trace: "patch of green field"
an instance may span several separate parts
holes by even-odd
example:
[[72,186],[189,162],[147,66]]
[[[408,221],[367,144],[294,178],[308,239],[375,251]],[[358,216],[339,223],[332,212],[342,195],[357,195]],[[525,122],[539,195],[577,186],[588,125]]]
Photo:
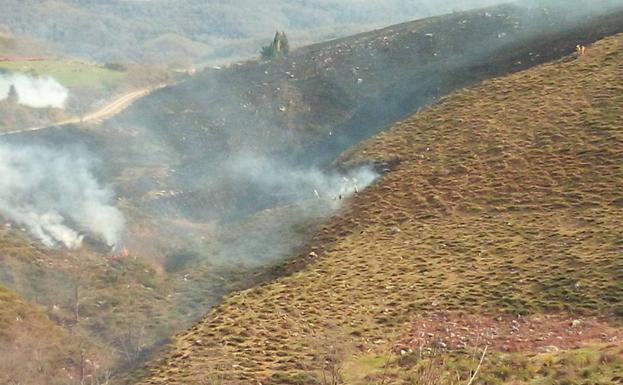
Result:
[[0,62],[0,70],[28,73],[39,75],[47,75],[52,77],[67,88],[74,88],[81,87],[95,89],[106,89],[111,88],[124,79],[126,75],[124,72],[116,71],[91,64],[77,61],[65,60],[43,60],[41,61],[10,61]]
[[379,384],[397,384],[420,385],[424,384],[447,385],[468,383],[482,357],[482,363],[472,384],[502,385],[508,384],[549,385],[565,384],[569,385],[582,384],[614,384],[621,379],[620,375],[623,371],[623,351],[617,346],[592,345],[581,348],[528,356],[524,354],[508,354],[490,351],[486,352],[483,358],[483,350],[474,351],[468,350],[450,353],[428,352],[417,352],[401,355],[364,355],[344,364],[341,368],[341,374],[348,384],[364,385]]
[[[549,385],[614,384],[621,379],[620,373],[623,373],[623,352],[619,346],[594,346],[551,353],[544,353],[529,357],[522,354],[505,354],[493,352],[486,354],[474,384],[502,385],[507,384]],[[393,361],[384,376],[405,384],[415,384],[432,383],[421,381],[432,379],[436,385],[446,385],[467,383],[471,375],[478,365],[480,355],[474,357],[473,352],[458,353],[421,357],[416,354],[412,356],[403,356]],[[359,382],[366,385],[372,382]]]

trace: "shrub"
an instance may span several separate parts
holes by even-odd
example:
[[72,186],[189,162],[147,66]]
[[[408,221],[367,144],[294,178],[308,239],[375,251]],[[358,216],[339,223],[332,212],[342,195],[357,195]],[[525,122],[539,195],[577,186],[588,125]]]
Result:
[[272,43],[270,45],[262,47],[261,54],[263,59],[268,60],[281,57],[289,55],[289,49],[290,51],[288,39],[285,32],[281,32],[277,31],[274,38]]

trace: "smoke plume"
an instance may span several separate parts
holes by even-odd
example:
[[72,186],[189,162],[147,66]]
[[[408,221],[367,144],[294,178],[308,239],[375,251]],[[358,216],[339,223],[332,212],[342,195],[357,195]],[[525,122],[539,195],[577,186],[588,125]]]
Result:
[[45,108],[49,107],[58,108],[64,108],[66,100],[68,96],[68,90],[52,77],[46,76],[33,76],[22,74],[0,74],[0,100],[6,99],[11,85],[15,86],[19,98],[18,103],[27,106],[35,108]]
[[261,225],[227,233],[230,235],[235,234],[232,241],[224,243],[218,254],[212,256],[214,260],[230,263],[238,263],[250,266],[259,266],[281,260],[296,253],[297,248],[309,241],[308,235],[299,233],[296,229],[302,225],[308,228],[314,228],[314,223],[325,220],[339,209],[344,199],[357,193],[374,182],[379,176],[371,166],[361,166],[343,172],[333,171],[324,171],[312,166],[293,165],[278,159],[248,154],[244,154],[233,160],[231,166],[228,170],[241,187],[250,184],[258,194],[267,198],[273,198],[277,203],[270,210],[276,209],[280,214],[274,212],[262,217],[268,220],[260,220]]
[[334,173],[327,173],[315,167],[295,166],[283,161],[254,154],[242,153],[226,167],[228,172],[236,180],[252,184],[259,194],[274,196],[279,195],[280,200],[291,201],[299,201],[314,197],[321,199],[332,199],[349,196],[372,183],[378,176],[372,168],[364,166],[350,171],[344,174]]
[[36,146],[21,146],[0,144],[0,215],[25,227],[47,246],[63,245],[68,248],[73,249],[80,247],[83,237],[80,233],[84,231],[100,238],[111,246],[117,244],[124,227],[124,219],[120,211],[110,203],[113,197],[112,191],[98,182],[91,171],[93,164],[88,158],[75,149],[65,150],[57,150]]

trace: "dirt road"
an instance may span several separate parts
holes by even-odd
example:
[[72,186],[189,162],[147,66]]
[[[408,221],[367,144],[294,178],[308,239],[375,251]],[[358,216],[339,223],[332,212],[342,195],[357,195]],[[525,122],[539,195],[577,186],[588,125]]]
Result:
[[82,119],[78,118],[74,118],[55,123],[50,125],[38,127],[33,127],[24,129],[5,132],[0,133],[0,137],[28,132],[44,130],[49,128],[81,123],[103,121],[119,113],[132,104],[132,103],[156,90],[166,87],[168,84],[161,84],[155,87],[146,88],[138,90],[119,96],[101,108],[85,115]]

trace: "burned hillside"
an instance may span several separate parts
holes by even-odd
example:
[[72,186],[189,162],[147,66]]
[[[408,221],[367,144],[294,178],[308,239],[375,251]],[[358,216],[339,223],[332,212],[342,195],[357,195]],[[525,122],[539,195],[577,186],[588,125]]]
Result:
[[[66,203],[91,191],[79,183],[62,186],[80,194],[67,194],[51,182],[11,197],[43,197],[52,208],[62,205],[61,219],[86,246],[78,251],[44,247],[25,226],[9,219],[0,230],[0,283],[42,307],[60,325],[71,327],[81,318],[88,337],[104,344],[114,357],[112,368],[121,372],[143,361],[177,331],[190,326],[228,294],[263,283],[267,284],[228,298],[204,321],[177,339],[163,366],[150,365],[152,383],[186,381],[172,372],[190,367],[206,371],[210,366],[185,356],[197,339],[213,345],[197,350],[201,356],[216,345],[223,360],[241,356],[236,378],[266,378],[274,373],[303,371],[296,356],[308,343],[298,326],[284,321],[283,333],[275,333],[283,309],[297,314],[288,303],[306,312],[318,305],[337,310],[352,292],[362,297],[361,327],[353,332],[372,340],[409,321],[410,311],[428,309],[427,294],[455,309],[483,300],[485,310],[502,305],[511,315],[561,308],[560,298],[575,300],[568,309],[617,311],[618,288],[606,282],[615,278],[619,264],[597,255],[599,281],[581,296],[564,274],[578,271],[560,269],[540,285],[505,280],[509,276],[538,281],[534,275],[558,265],[581,264],[562,253],[533,271],[519,270],[508,257],[540,248],[557,252],[570,238],[546,231],[541,239],[522,226],[515,235],[511,210],[538,211],[528,198],[511,194],[519,187],[497,176],[514,176],[499,165],[522,163],[495,145],[504,138],[489,134],[484,164],[465,155],[480,144],[479,126],[497,127],[501,114],[517,115],[541,106],[532,88],[563,92],[567,86],[580,84],[605,93],[574,93],[577,106],[563,113],[598,125],[603,117],[589,103],[611,107],[602,84],[588,78],[601,69],[612,70],[602,78],[615,83],[612,68],[619,56],[592,56],[593,42],[623,30],[623,4],[594,8],[590,1],[576,1],[526,2],[440,16],[293,50],[288,56],[268,61],[250,61],[206,69],[177,84],[159,89],[103,124],[85,123],[7,135],[0,139],[6,148],[26,148],[38,155],[53,146],[55,155],[43,159],[84,156],[88,178],[72,178],[75,162],[67,161],[57,168],[72,181],[95,181],[107,204],[116,207],[125,219],[122,233],[112,241],[79,220],[90,216]],[[478,257],[486,259],[482,274],[463,281],[471,290],[439,285],[466,272],[452,263],[465,242],[492,234],[501,234],[504,261],[484,252],[475,259],[465,255],[465,266],[477,268]],[[553,171],[555,177],[567,172],[567,167],[581,166],[584,178],[595,160],[592,151],[575,157],[562,127],[554,137],[536,131],[533,141],[547,146],[559,140],[566,163]],[[446,110],[410,115],[440,101],[457,89],[509,74],[514,81],[496,80],[497,87],[481,87]],[[521,77],[525,70],[553,60],[579,77],[577,82]],[[585,191],[600,206],[621,205],[615,196],[618,180],[595,178],[599,185]],[[554,210],[540,225],[559,218],[561,227],[606,226],[590,213],[574,222],[572,210],[561,220]],[[563,189],[579,179],[568,179],[554,197],[541,195],[549,208],[581,200]],[[534,117],[525,113],[508,132],[515,152],[524,151],[520,129]],[[577,230],[590,243],[577,245],[579,251],[604,240],[612,252],[619,242],[614,233],[603,231],[604,239]],[[354,309],[308,315],[314,324],[333,329],[319,319],[341,322]],[[464,177],[466,163],[482,173],[460,185],[463,198],[453,194],[454,176]],[[605,134],[591,131],[588,145],[599,154],[620,154],[593,148],[610,145]],[[265,282],[290,274],[281,282],[310,284],[293,294]],[[543,290],[547,296],[529,300],[507,294],[527,287],[533,294]],[[578,71],[576,45],[588,46],[588,59]],[[75,295],[76,275],[89,270],[81,295]],[[495,285],[477,286],[491,272],[502,278]],[[536,151],[539,168],[552,162],[548,154]],[[388,306],[371,310],[370,303],[387,297]],[[409,115],[407,122],[387,134],[385,129]],[[370,138],[353,156],[342,154]],[[402,285],[414,277],[428,280],[413,286]],[[472,121],[481,111],[488,113],[489,121]],[[275,337],[266,353],[264,337]],[[616,228],[620,222],[614,216],[607,221]],[[598,163],[600,172],[614,164]],[[492,196],[477,197],[485,187]],[[612,202],[601,202],[603,190]],[[476,319],[474,325],[487,324],[489,320]],[[527,215],[525,227],[537,218]],[[410,261],[413,249],[422,255]],[[474,236],[469,225],[482,229]],[[44,159],[44,170],[55,163]],[[259,325],[243,331],[239,325]],[[426,258],[437,254],[439,264]],[[379,148],[369,144],[383,138]],[[326,285],[325,276],[339,286]],[[436,292],[438,286],[454,291]],[[344,295],[332,298],[333,290]]]
[[[183,185],[184,195],[152,202],[158,210],[179,211],[198,220],[202,218],[237,216],[284,202],[270,191],[263,191],[258,184],[237,178],[227,164],[237,157],[266,159],[296,168],[325,167],[341,152],[408,113],[434,101],[452,90],[491,76],[517,71],[572,53],[579,42],[587,44],[621,29],[623,14],[615,12],[607,15],[568,16],[557,7],[506,5],[482,10],[455,14],[419,21],[296,50],[289,57],[269,62],[235,64],[225,69],[209,69],[183,84],[165,89],[142,101],[107,125],[110,129],[121,127],[117,134],[123,138],[125,130],[132,133],[125,138],[130,145],[135,140],[149,143],[144,155],[158,160],[157,153],[166,153],[167,159],[174,156],[175,174],[165,178],[164,184],[172,189]],[[581,2],[577,11],[582,15]]]

